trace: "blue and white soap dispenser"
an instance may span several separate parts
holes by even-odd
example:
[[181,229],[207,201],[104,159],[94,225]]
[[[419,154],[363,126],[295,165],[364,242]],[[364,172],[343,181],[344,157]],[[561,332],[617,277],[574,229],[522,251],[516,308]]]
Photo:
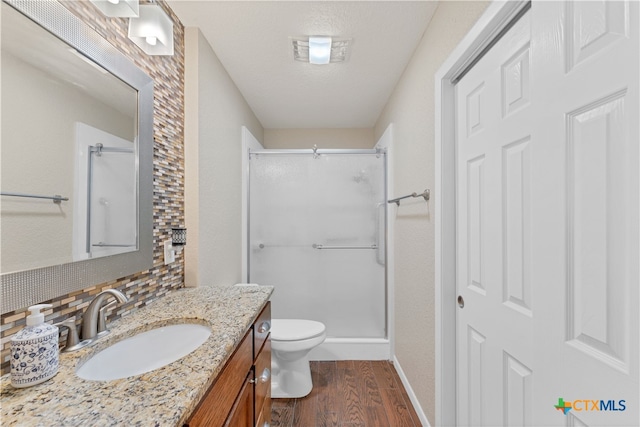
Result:
[[11,380],[11,385],[17,388],[22,388],[39,384],[53,377],[58,371],[59,364],[58,331],[57,327],[44,322],[44,315],[39,311],[53,306],[49,304],[39,304],[27,308],[31,313],[26,319],[27,326],[16,334],[11,340],[11,360],[10,364]]

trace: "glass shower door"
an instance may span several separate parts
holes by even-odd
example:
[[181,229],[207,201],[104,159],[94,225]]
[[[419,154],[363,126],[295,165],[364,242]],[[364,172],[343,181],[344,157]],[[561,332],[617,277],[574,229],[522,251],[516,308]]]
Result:
[[252,153],[250,157],[250,173],[249,276],[250,282],[275,286],[272,302],[273,318],[301,318],[321,321],[326,325],[328,337],[345,338],[382,338],[386,336],[385,236],[385,163],[384,154],[366,150],[369,154],[306,154]]
[[126,149],[100,146],[96,149],[90,150],[89,179],[87,215],[88,229],[86,252],[92,257],[110,255],[131,251],[135,249],[137,244],[137,218],[136,169],[136,159],[133,149]]

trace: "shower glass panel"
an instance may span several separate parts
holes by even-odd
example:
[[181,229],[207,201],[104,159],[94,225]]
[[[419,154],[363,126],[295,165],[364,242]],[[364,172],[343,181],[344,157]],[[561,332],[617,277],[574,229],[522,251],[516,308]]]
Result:
[[374,150],[355,150],[342,153],[337,150],[325,153],[303,150],[299,153],[282,153],[267,150],[250,154],[249,203],[249,282],[275,286],[272,302],[273,318],[300,318],[321,321],[326,325],[328,338],[386,338],[385,225],[385,154]]
[[90,176],[88,213],[88,234],[86,252],[93,256],[103,256],[126,252],[136,247],[136,213],[135,158],[133,149],[124,149],[105,147],[91,151],[89,172]]

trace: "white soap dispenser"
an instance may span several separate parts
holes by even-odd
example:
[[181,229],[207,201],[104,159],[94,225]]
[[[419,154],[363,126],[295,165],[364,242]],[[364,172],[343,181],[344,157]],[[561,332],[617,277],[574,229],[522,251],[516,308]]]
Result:
[[31,313],[26,319],[27,326],[16,334],[11,340],[11,359],[10,363],[11,385],[17,388],[22,388],[39,384],[53,377],[58,371],[59,364],[58,331],[57,327],[44,322],[44,315],[39,311],[53,306],[50,304],[39,304],[27,308]]

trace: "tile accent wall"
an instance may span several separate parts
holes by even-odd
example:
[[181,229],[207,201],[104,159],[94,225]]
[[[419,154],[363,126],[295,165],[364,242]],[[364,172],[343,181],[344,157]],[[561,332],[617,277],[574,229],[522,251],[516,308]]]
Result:
[[[162,242],[169,237],[169,228],[184,225],[184,29],[178,18],[162,0],[158,2],[174,21],[174,56],[148,56],[127,38],[128,18],[107,18],[87,0],[61,1],[61,3],[105,38],[154,79],[154,159],[153,212],[154,222],[153,231],[154,267],[149,270],[91,287],[44,302],[54,306],[45,313],[47,322],[58,322],[75,315],[78,325],[83,310],[88,306],[92,298],[104,289],[117,288],[128,296],[129,302],[114,309],[108,315],[108,321],[114,320],[184,285],[184,263],[183,252],[177,255],[176,262],[168,266],[164,266]],[[1,374],[9,373],[10,338],[26,325],[26,308],[3,314],[0,321],[1,342]],[[141,4],[148,3],[142,0]]]

